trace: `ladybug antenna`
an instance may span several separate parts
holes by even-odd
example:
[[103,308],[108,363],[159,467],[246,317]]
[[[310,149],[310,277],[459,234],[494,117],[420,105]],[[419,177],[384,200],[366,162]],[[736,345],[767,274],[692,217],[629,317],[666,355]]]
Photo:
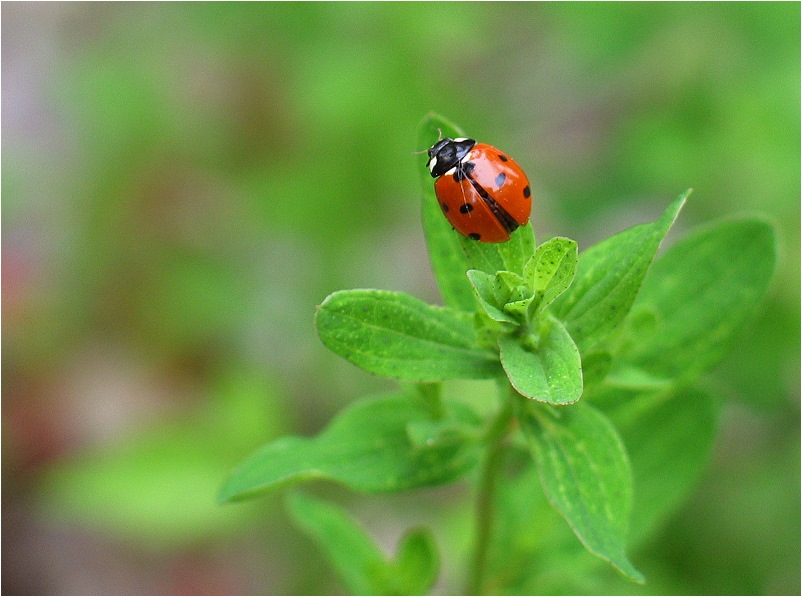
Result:
[[[438,134],[438,138],[437,140],[438,142],[443,139],[442,130],[439,126],[437,129]],[[424,149],[426,150],[417,151],[410,153],[413,155],[418,155],[429,152],[428,151],[428,149]]]

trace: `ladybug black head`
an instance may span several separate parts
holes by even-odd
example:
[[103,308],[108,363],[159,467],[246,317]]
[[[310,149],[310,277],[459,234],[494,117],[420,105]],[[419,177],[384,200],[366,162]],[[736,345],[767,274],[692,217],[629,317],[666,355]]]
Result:
[[427,164],[432,176],[436,178],[446,173],[458,164],[473,147],[476,143],[474,139],[462,138],[452,139],[448,138],[444,138],[440,140],[427,151],[430,158]]

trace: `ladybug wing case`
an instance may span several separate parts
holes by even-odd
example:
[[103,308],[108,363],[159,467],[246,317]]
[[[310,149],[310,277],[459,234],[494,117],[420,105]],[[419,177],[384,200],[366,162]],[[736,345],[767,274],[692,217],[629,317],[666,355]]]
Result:
[[[519,165],[511,158],[495,147],[485,144],[478,144],[471,150],[470,158],[476,165],[473,171],[473,177],[512,219],[510,232],[516,228],[527,223],[531,212],[531,190],[528,179]],[[504,221],[505,217],[501,216],[500,220]]]
[[487,203],[469,181],[465,177],[458,182],[453,175],[447,174],[442,176],[435,181],[435,191],[440,203],[441,208],[448,221],[460,233],[467,237],[485,242],[502,242],[508,240],[510,234],[494,215]]
[[470,238],[484,242],[505,242],[516,228],[527,223],[531,209],[531,193],[528,179],[518,164],[499,150],[487,144],[476,144],[456,167],[435,181],[435,190],[445,216],[457,231]]

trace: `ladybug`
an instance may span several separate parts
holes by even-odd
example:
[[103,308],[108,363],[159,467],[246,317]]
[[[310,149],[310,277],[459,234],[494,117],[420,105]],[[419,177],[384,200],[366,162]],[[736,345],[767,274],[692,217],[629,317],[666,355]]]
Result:
[[467,138],[442,138],[427,151],[429,158],[427,166],[435,182],[435,193],[444,215],[455,229],[464,236],[482,242],[494,243],[507,241],[514,230],[528,222],[532,204],[530,184],[525,174],[518,164],[503,152],[492,146]]

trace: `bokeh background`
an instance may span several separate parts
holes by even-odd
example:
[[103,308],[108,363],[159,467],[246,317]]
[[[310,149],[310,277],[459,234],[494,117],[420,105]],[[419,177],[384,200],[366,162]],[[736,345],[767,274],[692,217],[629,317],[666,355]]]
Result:
[[[393,387],[328,353],[314,335],[313,310],[331,290],[361,287],[401,290],[438,302],[419,221],[416,128],[428,110],[442,112],[477,138],[504,148],[526,168],[535,190],[534,225],[540,239],[564,234],[587,246],[622,228],[654,218],[680,191],[696,189],[673,234],[724,214],[754,210],[772,219],[779,232],[780,265],[768,300],[708,383],[727,398],[714,454],[695,494],[633,561],[656,583],[627,590],[713,594],[800,594],[800,5],[796,3],[321,4],[3,3],[2,20],[2,593],[87,594],[338,593],[341,589],[311,543],[289,523],[279,494],[225,509],[214,505],[215,492],[228,470],[255,447],[284,433],[316,433],[341,406],[360,396]],[[432,523],[445,561],[439,592],[459,591],[462,562],[453,546],[465,541],[442,522],[467,505],[466,485],[386,497],[338,496],[382,544],[390,547],[409,524]]]

